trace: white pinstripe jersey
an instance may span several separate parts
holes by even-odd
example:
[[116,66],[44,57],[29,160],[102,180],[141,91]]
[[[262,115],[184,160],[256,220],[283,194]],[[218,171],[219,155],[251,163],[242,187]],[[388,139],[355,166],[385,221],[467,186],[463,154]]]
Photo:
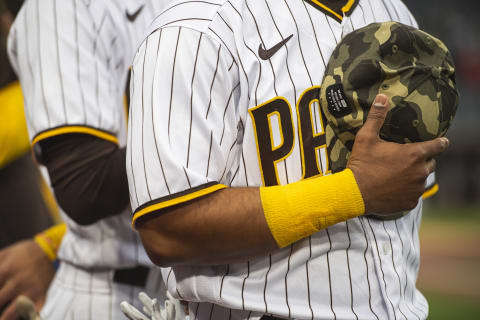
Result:
[[[310,176],[329,173],[322,119],[317,97],[327,61],[342,35],[373,22],[393,20],[416,26],[416,22],[400,0],[347,0],[337,9],[328,7],[328,1],[278,0],[226,0],[192,1],[178,0],[171,3],[155,21],[134,59],[131,88],[131,109],[127,150],[127,168],[134,218],[156,213],[159,209],[187,201],[225,187],[255,186],[291,183]],[[170,292],[187,300],[203,302],[192,306],[192,317],[200,319],[258,318],[263,314],[305,319],[425,319],[428,312],[427,302],[415,286],[419,264],[418,229],[421,217],[421,204],[404,218],[386,222],[362,217],[340,223],[269,255],[242,263],[209,267],[199,266],[164,269],[164,277]]]
[[[33,143],[52,136],[74,132],[90,134],[124,146],[126,138],[126,120],[123,99],[129,70],[134,53],[148,26],[166,3],[166,0],[27,0],[16,18],[9,37],[9,52],[12,63],[19,76],[25,98],[25,110],[30,137]],[[79,266],[118,267],[136,265],[139,261],[145,264],[149,261],[129,223],[129,209],[120,215],[105,219],[91,226],[81,227],[63,215],[68,225],[68,231],[62,242],[59,258]]]

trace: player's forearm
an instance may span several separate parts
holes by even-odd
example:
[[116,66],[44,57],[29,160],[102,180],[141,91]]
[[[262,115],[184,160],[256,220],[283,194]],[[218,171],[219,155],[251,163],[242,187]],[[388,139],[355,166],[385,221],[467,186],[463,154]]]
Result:
[[155,216],[145,217],[137,223],[144,245],[155,264],[166,266],[187,264],[220,264],[241,260],[282,247],[306,237],[326,227],[366,213],[380,213],[387,214],[414,208],[423,192],[426,178],[435,168],[433,157],[443,152],[448,146],[448,139],[442,138],[427,142],[405,145],[381,141],[378,134],[386,116],[387,106],[384,95],[384,105],[374,105],[364,126],[357,135],[347,169],[339,173],[304,180],[284,186],[224,189],[208,196],[168,209],[164,209]]
[[267,224],[260,199],[259,188],[231,188],[219,191],[186,204],[167,209],[159,215],[148,217],[138,223],[138,228],[144,245],[150,257],[157,265],[168,266],[191,264],[221,264],[234,261],[245,260],[249,257],[264,253],[278,248]]
[[349,169],[337,174],[305,180],[283,186],[252,188],[237,188],[225,189],[211,195],[165,211],[158,212],[156,217],[139,223],[138,227],[144,244],[154,262],[161,265],[202,264],[219,264],[245,260],[291,244],[336,223],[364,214],[364,204],[353,174]]

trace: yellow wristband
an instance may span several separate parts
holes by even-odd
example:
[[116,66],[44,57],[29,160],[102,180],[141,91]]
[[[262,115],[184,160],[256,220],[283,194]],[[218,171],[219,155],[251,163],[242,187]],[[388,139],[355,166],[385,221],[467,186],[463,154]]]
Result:
[[365,210],[363,199],[353,174],[349,168],[341,172],[327,176],[313,178],[282,186],[260,187],[260,195],[267,223],[279,247],[284,247],[330,226],[364,214]]
[[62,239],[66,232],[66,225],[67,224],[64,223],[54,226],[35,236],[34,240],[41,248],[49,258],[52,261],[56,260],[58,250],[60,246]]

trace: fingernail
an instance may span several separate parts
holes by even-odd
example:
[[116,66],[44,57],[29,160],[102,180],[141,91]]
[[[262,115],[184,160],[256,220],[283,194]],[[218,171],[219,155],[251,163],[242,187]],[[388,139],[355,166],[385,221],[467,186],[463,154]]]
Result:
[[447,145],[445,140],[444,139],[440,139],[441,145],[441,152],[443,152],[446,148]]
[[445,146],[445,148],[449,146],[450,143],[448,138],[444,137],[441,138],[443,139]]
[[385,107],[385,105],[378,103],[374,103],[373,105],[375,108],[384,109]]
[[385,107],[386,104],[388,100],[388,97],[386,95],[382,94],[378,94],[375,98],[373,105],[380,108]]

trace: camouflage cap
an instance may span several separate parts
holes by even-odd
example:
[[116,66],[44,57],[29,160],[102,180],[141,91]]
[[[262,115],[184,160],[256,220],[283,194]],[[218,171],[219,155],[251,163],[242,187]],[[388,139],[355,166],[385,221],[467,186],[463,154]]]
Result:
[[377,94],[382,93],[389,97],[390,108],[380,134],[383,139],[400,143],[416,142],[430,140],[445,134],[453,119],[458,105],[458,94],[455,83],[453,58],[447,48],[441,41],[422,31],[396,22],[374,23],[346,35],[334,50],[327,67],[321,88],[320,99],[322,108],[327,120],[326,135],[330,166],[333,172],[341,171],[346,167],[349,155],[352,149],[355,135],[365,122],[369,110]]

